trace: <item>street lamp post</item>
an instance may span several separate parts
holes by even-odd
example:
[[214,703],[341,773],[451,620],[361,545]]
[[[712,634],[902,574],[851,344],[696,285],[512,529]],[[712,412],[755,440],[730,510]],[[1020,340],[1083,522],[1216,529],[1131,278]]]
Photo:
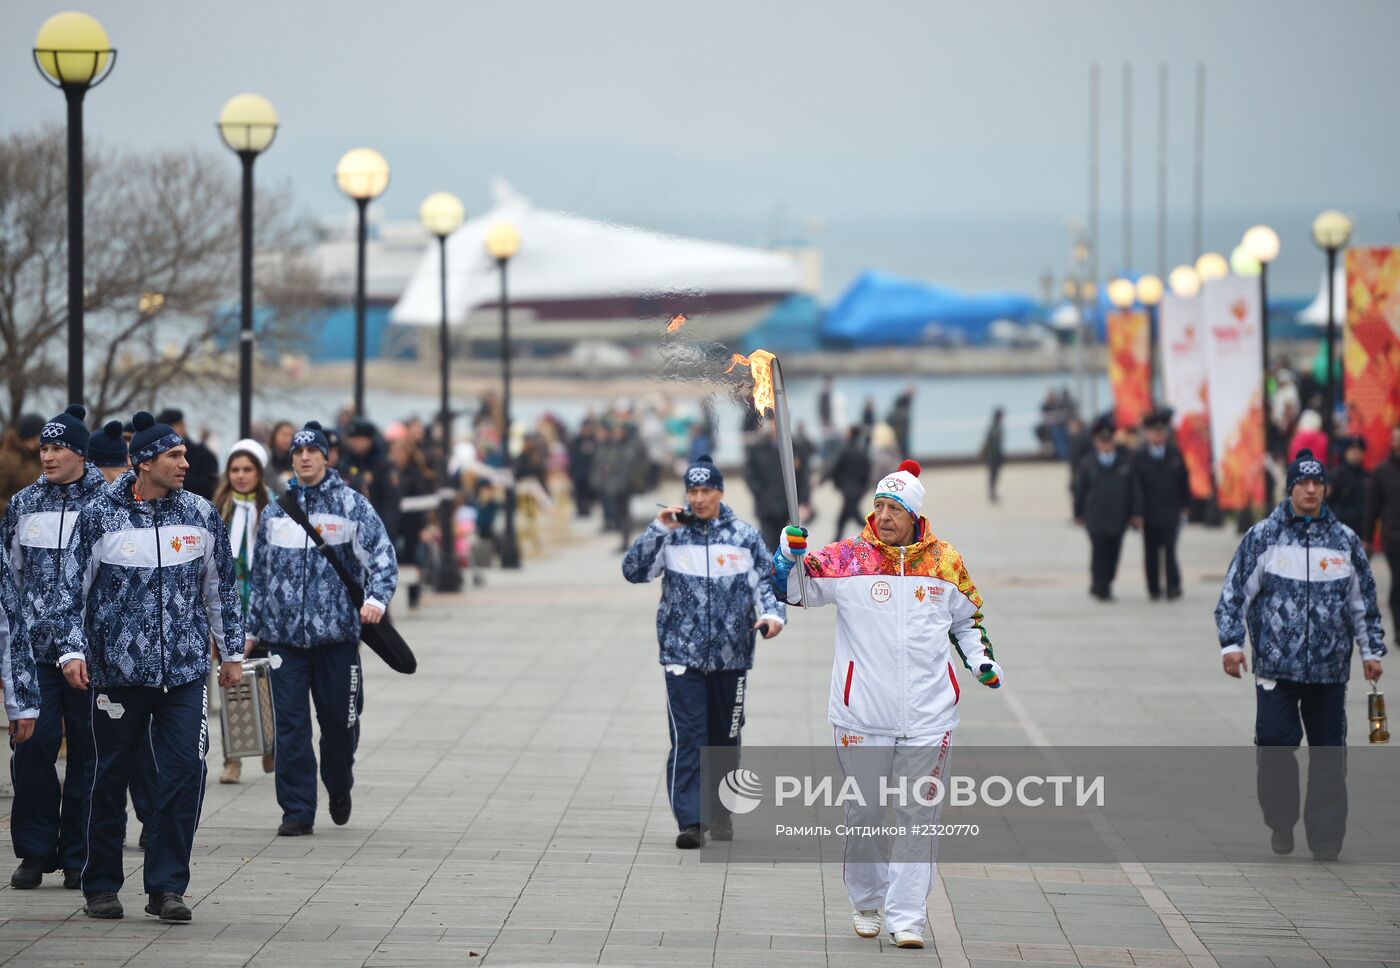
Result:
[[1351,221],[1343,212],[1328,210],[1318,215],[1313,224],[1312,231],[1314,242],[1327,253],[1327,298],[1326,361],[1327,373],[1324,402],[1324,430],[1328,436],[1329,444],[1332,440],[1336,409],[1335,366],[1335,279],[1338,251],[1346,245],[1350,238],[1352,227]]
[[[1277,257],[1280,246],[1279,238],[1273,229],[1263,225],[1258,225],[1247,229],[1235,254],[1242,253],[1258,265],[1260,308],[1260,318],[1263,378],[1261,390],[1265,453],[1268,454],[1270,422],[1269,377],[1269,315],[1267,283],[1267,266]],[[1267,474],[1266,461],[1266,506],[1272,504],[1273,494],[1272,483]]]
[[447,593],[461,591],[462,579],[455,552],[453,517],[453,496],[456,488],[449,485],[452,441],[450,394],[450,351],[446,245],[448,237],[462,225],[465,214],[463,205],[455,195],[440,191],[429,196],[420,206],[420,219],[424,228],[438,240],[441,307],[440,332],[440,364],[441,394],[439,423],[442,445],[440,468],[440,487],[446,493],[439,507],[439,527],[441,535],[441,559],[437,581],[437,591]]
[[253,324],[254,181],[253,166],[257,156],[271,145],[278,128],[278,116],[270,102],[257,94],[242,94],[231,98],[221,110],[217,126],[226,145],[238,155],[242,167],[240,316],[239,357],[240,392],[239,423],[241,438],[252,437],[252,395],[255,334]]
[[501,347],[503,390],[503,412],[502,446],[507,465],[507,487],[505,499],[505,528],[500,555],[502,568],[519,568],[521,563],[515,525],[516,497],[513,468],[509,467],[512,414],[511,385],[511,349],[509,325],[509,300],[507,278],[507,264],[519,251],[521,243],[519,231],[510,223],[497,223],[488,232],[485,241],[487,253],[497,264],[500,281]]
[[1136,284],[1136,300],[1147,309],[1149,322],[1149,381],[1150,395],[1155,406],[1158,401],[1158,307],[1164,295],[1164,284],[1158,276],[1149,274],[1140,277]]
[[386,160],[379,152],[368,148],[357,148],[348,152],[340,159],[336,169],[336,182],[341,191],[356,202],[358,215],[357,228],[357,268],[356,272],[354,406],[356,416],[364,416],[364,378],[366,347],[366,278],[367,208],[369,203],[385,191],[389,182],[389,170]]
[[51,17],[40,27],[33,50],[34,62],[46,80],[63,91],[67,104],[68,313],[68,351],[67,400],[82,402],[84,383],[84,200],[83,101],[87,91],[106,79],[114,65],[117,51],[111,47],[105,30],[97,20],[83,13],[63,12]]

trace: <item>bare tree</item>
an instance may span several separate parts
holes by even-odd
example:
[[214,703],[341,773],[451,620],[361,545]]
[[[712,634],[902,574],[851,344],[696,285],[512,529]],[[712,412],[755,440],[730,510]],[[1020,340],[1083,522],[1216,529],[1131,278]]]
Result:
[[[155,397],[195,385],[222,394],[237,386],[239,243],[239,185],[237,166],[222,156],[180,149],[136,155],[89,150],[87,195],[87,249],[85,258],[87,405],[92,422],[155,403]],[[0,346],[7,364],[0,373],[6,425],[16,419],[31,398],[64,385],[66,334],[66,176],[63,133],[49,129],[0,139]],[[316,309],[317,278],[306,256],[311,229],[291,214],[286,193],[262,189],[258,195],[256,302],[260,353],[268,359],[300,347],[306,317]]]

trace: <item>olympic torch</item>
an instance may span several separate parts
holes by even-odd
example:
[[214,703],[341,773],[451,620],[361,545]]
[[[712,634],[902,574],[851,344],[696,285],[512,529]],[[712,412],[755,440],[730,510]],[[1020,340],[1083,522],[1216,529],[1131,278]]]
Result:
[[[801,526],[801,514],[796,485],[796,471],[791,428],[790,411],[783,381],[780,360],[768,350],[757,349],[746,356],[735,352],[727,373],[742,365],[748,367],[754,380],[753,405],[761,418],[771,408],[776,429],[780,465],[786,499],[789,523]],[[802,601],[796,604],[805,606],[806,592],[805,570],[799,562],[799,588]]]
[[[776,428],[779,457],[787,505],[789,523],[802,526],[801,506],[798,499],[795,461],[791,428],[790,411],[779,359],[775,355],[771,362],[774,419]],[[799,560],[797,564],[801,601],[795,604],[805,608],[806,593],[805,564]]]

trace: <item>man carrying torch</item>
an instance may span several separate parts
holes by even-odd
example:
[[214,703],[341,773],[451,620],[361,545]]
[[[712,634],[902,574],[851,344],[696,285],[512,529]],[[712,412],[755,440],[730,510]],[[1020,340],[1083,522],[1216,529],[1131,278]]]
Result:
[[[775,556],[774,585],[781,599],[808,607],[836,604],[838,616],[828,715],[843,773],[945,777],[952,734],[958,723],[959,686],[951,652],[987,686],[998,689],[1003,676],[982,623],[982,600],[955,548],[935,536],[921,512],[925,495],[920,465],[909,459],[878,482],[872,511],[861,534],[808,553],[806,528],[788,526]],[[923,948],[927,897],[936,872],[936,840],[931,837],[903,838],[893,847],[895,862],[870,843],[854,843],[848,834],[844,879],[853,908],[853,927],[860,937],[877,937],[884,921],[898,947]],[[902,824],[936,825],[941,804],[917,801],[895,810]],[[868,797],[867,808],[847,802],[847,827],[878,826],[884,821],[882,804]]]

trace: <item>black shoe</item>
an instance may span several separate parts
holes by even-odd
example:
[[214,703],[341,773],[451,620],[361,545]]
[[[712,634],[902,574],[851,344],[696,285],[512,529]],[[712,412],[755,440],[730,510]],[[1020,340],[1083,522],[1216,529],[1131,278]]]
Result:
[[155,916],[164,921],[180,922],[191,921],[192,913],[189,907],[184,903],[182,895],[169,892],[151,892],[145,909],[146,913]]
[[733,828],[731,816],[720,817],[715,818],[708,829],[709,837],[716,841],[733,841]]
[[116,893],[100,893],[87,896],[84,912],[88,917],[96,919],[113,920],[124,918],[124,910]]
[[345,825],[350,818],[352,806],[351,795],[347,793],[343,795],[330,798],[329,811],[331,818],[336,825]]
[[278,836],[288,837],[310,835],[313,833],[313,824],[291,821],[285,821],[277,829]]
[[1149,596],[1150,600],[1155,601],[1161,600],[1163,594],[1158,590],[1149,590]]
[[1276,854],[1283,855],[1287,855],[1292,853],[1294,849],[1294,838],[1292,830],[1274,830],[1271,837],[1271,847]]
[[676,839],[675,844],[678,849],[696,849],[704,846],[706,839],[703,827],[698,824],[693,824],[681,830]]
[[1175,600],[1182,597],[1182,590],[1179,588],[1173,589],[1169,588],[1166,593],[1167,600]]
[[1327,849],[1313,851],[1313,856],[1316,861],[1323,862],[1333,862],[1339,859],[1339,850]]
[[27,858],[21,860],[19,865],[12,874],[10,884],[12,888],[22,890],[34,889],[40,887],[44,873],[52,873],[60,868],[55,858]]
[[64,869],[63,888],[70,890],[78,890],[81,886],[81,869],[77,868]]
[[144,824],[138,841],[138,848],[144,852],[147,848],[148,844],[147,835],[147,831]]

